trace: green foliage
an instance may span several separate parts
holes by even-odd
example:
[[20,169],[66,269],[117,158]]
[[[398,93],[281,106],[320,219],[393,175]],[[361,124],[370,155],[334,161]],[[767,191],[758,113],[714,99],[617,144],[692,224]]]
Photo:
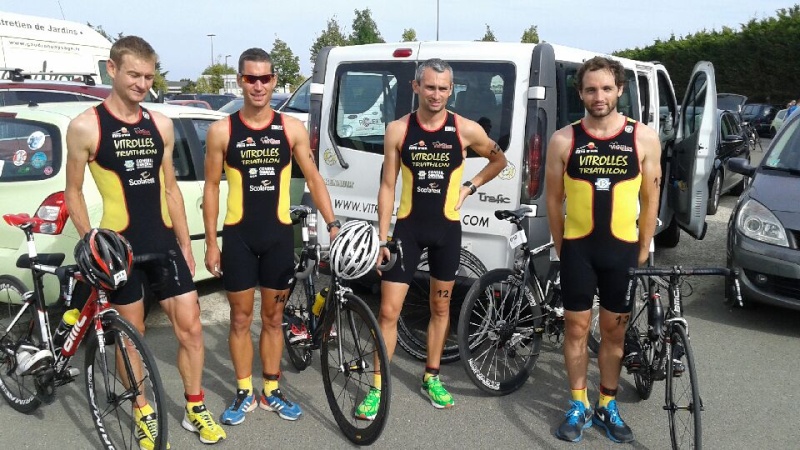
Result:
[[195,82],[189,79],[183,79],[179,81],[185,81],[186,83],[181,89],[181,93],[197,93],[196,84]]
[[356,9],[354,12],[355,16],[352,25],[352,32],[351,32],[348,40],[350,45],[356,45],[376,43],[381,43],[385,42],[377,28],[377,25],[372,18],[370,9],[367,8],[363,10]]
[[800,71],[796,68],[800,57],[800,6],[776,10],[776,16],[758,20],[752,19],[738,30],[724,27],[719,31],[701,31],[681,37],[671,36],[666,40],[657,40],[649,47],[624,50],[614,53],[619,56],[640,60],[661,62],[668,69],[680,99],[688,83],[691,72],[696,62],[702,60],[711,61],[715,68],[717,91],[742,94],[748,96],[750,102],[767,102],[775,104],[783,104],[800,96]]
[[416,31],[412,28],[408,28],[410,29],[404,29],[404,30],[401,37],[401,41],[404,42],[413,42],[417,41],[417,36]]
[[224,64],[216,63],[204,69],[201,77],[197,80],[195,89],[197,93],[219,93],[220,89],[224,88],[224,80],[223,75],[236,73],[235,69]]
[[269,52],[273,62],[274,70],[279,76],[278,81],[280,85],[298,86],[302,82],[304,78],[300,73],[299,57],[294,55],[289,46],[282,40],[276,38],[272,50]]
[[319,35],[310,48],[311,57],[310,58],[312,65],[315,63],[317,55],[321,49],[327,46],[343,46],[348,45],[348,41],[334,15],[334,17],[328,20],[326,29]]
[[534,44],[539,43],[539,39],[538,30],[537,26],[532,25],[523,32],[521,39],[521,43],[532,43]]
[[488,24],[486,24],[486,30],[484,36],[478,41],[491,42],[497,42],[497,40],[493,32]]

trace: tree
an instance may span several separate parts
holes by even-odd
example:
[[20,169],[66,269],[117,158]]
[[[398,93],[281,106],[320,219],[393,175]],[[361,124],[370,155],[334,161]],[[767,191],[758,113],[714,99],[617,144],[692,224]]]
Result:
[[[152,88],[156,91],[167,92],[168,86],[166,78],[168,71],[162,72],[161,60],[157,60],[155,67],[155,77]],[[122,32],[119,32],[116,37],[113,37],[107,33],[101,25],[95,26],[88,22],[86,25],[92,28],[112,43],[125,36]]]
[[486,25],[486,30],[485,34],[480,40],[480,41],[489,42],[497,42],[497,40],[489,25],[487,23]]
[[408,28],[410,29],[404,29],[401,39],[402,42],[413,42],[417,40],[417,38],[416,31],[412,28]]
[[377,25],[372,18],[370,9],[368,8],[362,10],[354,10],[355,16],[352,25],[352,31],[349,37],[349,43],[352,45],[356,45],[376,43],[381,43],[385,42],[381,36],[377,28]]
[[206,93],[217,93],[224,88],[224,80],[223,75],[236,73],[236,69],[219,63],[207,67],[203,72],[201,76],[196,83],[196,91]]
[[293,90],[297,88],[304,79],[300,73],[299,57],[294,55],[287,43],[277,38],[276,38],[270,54],[273,62],[273,69],[279,76],[279,83],[282,85],[290,85]]
[[521,39],[521,43],[531,43],[535,44],[540,42],[539,38],[537,26],[532,25],[523,32]]
[[181,93],[196,93],[197,91],[195,82],[189,79],[181,79],[180,81],[185,83],[184,85],[181,89]]
[[312,65],[315,63],[317,55],[321,49],[327,46],[344,46],[348,45],[348,41],[336,19],[335,15],[334,17],[328,20],[326,29],[320,34],[310,48],[310,60]]

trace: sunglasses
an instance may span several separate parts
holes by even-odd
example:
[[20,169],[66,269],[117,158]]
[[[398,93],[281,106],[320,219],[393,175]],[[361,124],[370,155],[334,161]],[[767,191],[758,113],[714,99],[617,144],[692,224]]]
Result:
[[240,74],[241,77],[244,82],[250,84],[255,84],[258,80],[263,84],[267,84],[271,82],[276,76],[276,74],[268,74],[257,76],[256,75]]

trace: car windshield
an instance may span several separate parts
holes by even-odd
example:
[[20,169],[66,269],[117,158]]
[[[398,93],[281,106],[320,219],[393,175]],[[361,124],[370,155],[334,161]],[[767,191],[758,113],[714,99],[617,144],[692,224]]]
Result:
[[775,142],[767,155],[766,155],[763,167],[783,170],[795,173],[800,172],[800,121],[796,120],[791,120],[786,131],[781,134],[779,139]]
[[235,98],[229,102],[219,109],[219,111],[225,113],[230,114],[237,111],[242,108],[243,102],[243,98]]

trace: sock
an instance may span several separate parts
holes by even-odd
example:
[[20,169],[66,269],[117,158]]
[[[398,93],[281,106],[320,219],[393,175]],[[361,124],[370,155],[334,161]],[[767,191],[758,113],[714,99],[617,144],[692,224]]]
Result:
[[204,401],[204,392],[201,390],[199,394],[194,394],[190,395],[185,393],[184,395],[187,402],[187,410],[192,411],[195,407],[203,405]]
[[381,382],[381,374],[376,372],[374,375],[374,386],[375,388],[380,390]]
[[433,368],[426,366],[424,375],[423,376],[423,382],[428,382],[430,378],[436,376],[438,377],[439,373],[439,369],[437,368]]
[[247,391],[248,393],[249,394],[253,392],[252,377],[252,375],[249,376],[241,379],[237,379],[237,389]]
[[153,409],[149,403],[148,403],[141,407],[138,407],[138,406],[134,408],[135,415],[135,419],[138,421],[142,417],[154,413]]
[[601,407],[606,408],[611,401],[615,400],[616,392],[617,394],[617,389],[609,389],[600,384],[600,393],[598,402],[598,406]]
[[590,406],[588,398],[587,388],[580,389],[571,389],[572,401],[579,401],[583,403],[587,408]]
[[264,373],[264,382],[263,386],[264,388],[264,392],[267,396],[271,395],[272,391],[279,388],[279,382],[280,374],[276,374],[278,375]]

